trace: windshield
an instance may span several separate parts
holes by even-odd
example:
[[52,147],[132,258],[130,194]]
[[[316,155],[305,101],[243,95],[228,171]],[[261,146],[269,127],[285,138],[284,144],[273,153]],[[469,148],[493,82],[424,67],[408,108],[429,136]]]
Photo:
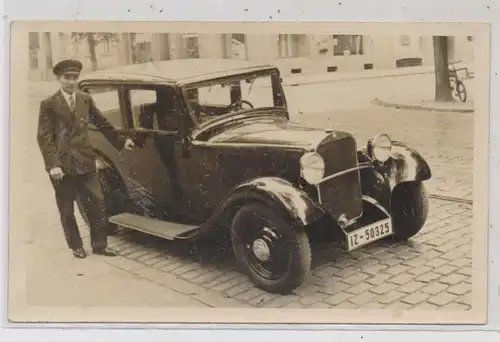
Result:
[[194,86],[186,87],[187,102],[198,123],[203,123],[228,114],[232,114],[251,109],[268,108],[285,108],[285,101],[282,92],[281,83],[278,75],[274,74],[270,75],[241,75],[237,77],[232,77]]

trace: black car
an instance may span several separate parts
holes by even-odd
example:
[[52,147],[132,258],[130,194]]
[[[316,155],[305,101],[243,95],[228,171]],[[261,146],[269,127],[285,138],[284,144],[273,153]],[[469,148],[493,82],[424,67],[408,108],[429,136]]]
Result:
[[79,83],[80,90],[91,93],[99,109],[123,135],[133,138],[138,148],[120,153],[97,131],[91,131],[92,144],[100,157],[101,176],[111,223],[170,240],[198,240],[225,232],[230,238],[235,255],[244,265],[249,277],[256,285],[270,292],[289,293],[302,283],[311,266],[311,250],[308,232],[319,225],[332,233],[332,239],[341,243],[350,251],[388,236],[406,240],[418,233],[426,222],[428,211],[428,198],[423,182],[431,177],[430,167],[418,152],[382,133],[359,146],[351,134],[333,129],[324,130],[306,127],[291,122],[279,70],[271,65],[255,65],[244,61],[200,59],[190,59],[141,64],[93,73],[82,78]]

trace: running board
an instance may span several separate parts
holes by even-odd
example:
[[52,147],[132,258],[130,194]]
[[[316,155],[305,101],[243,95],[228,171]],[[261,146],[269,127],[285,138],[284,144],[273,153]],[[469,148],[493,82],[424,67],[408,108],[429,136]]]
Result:
[[123,213],[109,217],[109,222],[117,225],[158,237],[170,240],[182,239],[199,229],[197,228],[199,227],[190,225],[180,224],[149,218],[142,216],[129,213]]

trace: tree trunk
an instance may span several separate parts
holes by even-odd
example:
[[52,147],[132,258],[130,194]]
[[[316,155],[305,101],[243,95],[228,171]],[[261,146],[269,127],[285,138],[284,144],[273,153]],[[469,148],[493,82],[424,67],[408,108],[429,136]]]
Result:
[[435,63],[435,101],[454,101],[451,90],[449,86],[449,77],[448,54],[448,40],[446,36],[433,36],[434,57]]
[[98,69],[96,54],[96,44],[95,40],[94,35],[93,33],[87,33],[86,37],[87,39],[90,57],[91,63],[91,70],[94,71]]
[[94,34],[92,33],[87,33],[87,42],[89,45],[90,60],[92,72],[97,70],[97,57],[95,54],[95,41]]
[[46,32],[44,33],[45,37],[45,40],[47,45],[46,47],[45,66],[48,69],[46,70],[51,70],[53,66],[52,44],[51,39],[51,34],[50,32]]
[[136,64],[138,60],[138,54],[136,40],[136,33],[130,33],[128,37],[129,37],[129,41],[131,54],[131,60],[132,64]]

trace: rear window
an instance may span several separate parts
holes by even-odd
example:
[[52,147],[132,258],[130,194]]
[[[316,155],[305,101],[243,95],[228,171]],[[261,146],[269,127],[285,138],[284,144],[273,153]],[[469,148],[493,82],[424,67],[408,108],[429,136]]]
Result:
[[86,88],[86,92],[90,94],[95,103],[97,108],[101,111],[104,117],[112,124],[115,129],[122,129],[124,126],[123,117],[120,110],[120,106],[118,90],[116,87],[94,86]]

